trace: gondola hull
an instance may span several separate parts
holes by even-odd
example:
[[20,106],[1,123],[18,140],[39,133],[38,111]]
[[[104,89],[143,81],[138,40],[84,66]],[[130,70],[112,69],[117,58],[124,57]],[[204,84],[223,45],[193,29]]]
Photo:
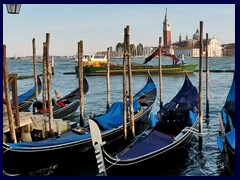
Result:
[[[53,117],[56,119],[61,119],[65,120],[73,116],[77,110],[80,104],[79,100],[80,88],[77,88],[71,92],[63,97],[57,100],[56,103],[57,104],[56,107],[53,107]],[[33,104],[33,110],[35,114],[43,114],[43,109],[42,111],[43,105],[44,104],[40,101],[38,101]],[[87,80],[85,76],[84,77],[84,86],[83,90],[85,95],[87,93],[89,89],[89,85]],[[59,106],[60,102],[61,103],[65,105],[62,107]],[[40,111],[35,112],[35,108]]]
[[[86,153],[94,157],[94,153],[92,143],[90,131],[88,126],[87,126],[79,131],[75,129],[73,129],[67,132],[63,133],[56,137],[47,139],[39,142],[27,142],[12,144],[14,143],[9,144],[3,143],[3,167],[5,175],[16,174],[23,174],[35,170],[56,164],[67,163],[67,161],[71,161],[77,157],[80,159],[86,156]],[[155,84],[151,82],[153,89],[147,90],[146,97],[146,101],[148,104],[141,105],[143,110],[134,115],[136,116],[135,123],[136,131],[136,135],[141,132],[140,128],[148,122],[148,117],[151,110],[157,94]],[[102,130],[102,137],[106,142],[106,146],[110,149],[116,149],[117,144],[119,143],[123,144],[123,124],[114,128],[107,130]],[[128,122],[127,127],[129,136],[131,133],[130,126],[130,122]],[[141,91],[138,92],[135,97],[141,96]],[[146,91],[146,85],[143,89],[145,88]]]
[[224,105],[222,108],[221,112],[219,115],[219,122],[220,128],[219,135],[217,139],[217,142],[219,149],[223,156],[226,166],[231,174],[235,174],[235,162],[236,164],[235,155],[235,126],[236,122],[235,111],[235,74],[229,91]]
[[56,119],[67,119],[74,115],[77,110],[79,106],[80,105],[79,100],[75,100],[71,102],[71,103],[64,107],[57,110],[54,110],[53,113],[53,117]]
[[[96,159],[98,160],[99,173],[103,173],[108,175],[112,174],[116,175],[115,173],[122,175],[123,172],[129,175],[139,175],[139,172],[143,172],[143,175],[151,175],[152,166],[157,166],[162,163],[160,159],[166,159],[179,149],[185,149],[185,146],[189,144],[193,134],[196,130],[199,108],[198,106],[199,100],[198,102],[199,93],[186,74],[184,84],[175,97],[168,103],[163,106],[156,115],[151,114],[150,117],[152,127],[150,129],[139,136],[126,148],[114,155],[111,155],[106,149],[99,132],[97,124],[93,121],[89,121],[92,134],[92,140],[96,155]],[[134,174],[134,170],[138,170],[137,174]],[[169,160],[168,163],[175,163]]]
[[[23,174],[35,170],[49,166],[57,164],[65,163],[67,160],[72,161],[72,159],[77,158],[84,157],[87,152],[89,156],[89,151],[91,151],[90,155],[94,156],[94,152],[93,149],[90,134],[89,137],[85,139],[73,142],[59,145],[55,145],[51,147],[47,148],[42,148],[40,147],[31,149],[13,150],[6,146],[5,145],[3,159],[4,157],[4,170],[6,174]],[[103,138],[107,143],[106,148],[113,151],[116,150],[119,143],[123,143],[123,127],[119,127],[119,128],[106,132],[102,134]],[[146,120],[152,108],[152,106],[148,108],[148,109],[140,118],[135,120],[136,126],[136,130],[142,127],[143,124],[147,124]],[[65,134],[60,135],[59,139],[67,134],[71,136],[72,135],[77,136],[76,132],[70,131]],[[132,134],[131,133],[130,128],[130,124],[128,124],[128,135]]]

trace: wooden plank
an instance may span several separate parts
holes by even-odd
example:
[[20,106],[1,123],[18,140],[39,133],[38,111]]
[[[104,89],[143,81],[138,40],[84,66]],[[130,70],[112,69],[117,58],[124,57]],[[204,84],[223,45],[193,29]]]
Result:
[[[44,118],[45,119],[43,115],[34,115],[32,118],[32,123],[33,121],[32,127],[33,129],[38,130],[45,131],[49,131],[49,126],[47,125],[49,122],[47,119],[45,122]],[[53,122],[52,127],[51,127],[53,132],[56,133],[62,133],[67,131],[71,129],[70,124],[70,122],[69,121],[65,121],[64,119],[64,121],[61,119],[54,119]]]
[[[19,121],[20,119],[19,123],[20,122],[18,127],[15,127],[15,129],[25,126],[32,123],[31,117],[33,117],[33,113],[31,112],[19,112]],[[3,133],[5,133],[9,131],[10,130],[9,127],[8,115],[4,115],[3,118]],[[14,123],[15,122],[15,118],[13,118]]]

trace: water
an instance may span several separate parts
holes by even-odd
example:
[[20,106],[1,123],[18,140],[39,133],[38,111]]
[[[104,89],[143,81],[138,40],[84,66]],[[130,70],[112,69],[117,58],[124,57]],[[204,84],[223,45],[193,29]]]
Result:
[[[219,152],[216,141],[219,129],[218,113],[221,109],[224,103],[232,81],[233,73],[215,73],[211,72],[209,75],[209,92],[210,114],[210,119],[205,119],[206,101],[206,90],[205,73],[203,73],[203,110],[204,114],[203,121],[203,149],[202,151],[203,157],[198,157],[198,139],[196,136],[186,151],[186,153],[177,155],[181,160],[172,162],[171,161],[163,171],[152,172],[151,174],[146,173],[146,175],[160,175],[168,176],[172,175],[181,176],[223,176],[230,175],[224,164],[223,159]],[[88,117],[92,113],[98,114],[105,113],[107,96],[106,95],[106,77],[100,76],[89,76],[87,78],[89,85],[89,90],[85,97],[85,117]],[[69,75],[63,75],[64,72],[74,72],[75,61],[61,59],[59,60],[55,60],[55,74],[52,78],[52,90],[57,90],[60,96],[63,96],[74,89],[78,87],[78,79],[75,74]],[[77,162],[72,165],[59,165],[45,169],[40,171],[32,172],[27,175],[37,175],[46,176],[56,175],[67,176],[94,176],[97,174],[96,165],[94,164],[95,160],[85,160],[81,159],[79,163]],[[163,75],[163,103],[169,102],[182,86],[184,79],[184,75]],[[33,75],[33,65],[32,61],[26,60],[8,60],[8,70],[12,73],[18,73],[19,76],[24,75]],[[209,58],[209,68],[213,70],[220,69],[235,69],[235,58]],[[122,76],[111,76],[111,102],[121,101],[122,97]],[[147,82],[147,75],[140,75],[138,76],[133,76],[133,90],[135,94]],[[18,91],[20,95],[34,85],[33,78],[18,80]],[[199,84],[199,73],[195,72],[194,74],[190,74],[189,76],[193,84],[198,88]],[[153,113],[157,113],[159,109],[159,93],[152,111]],[[186,63],[198,63],[199,59],[195,58],[191,59],[184,58]],[[78,121],[80,115],[79,108],[71,121]],[[158,88],[159,86],[158,75],[153,75],[153,79]],[[38,73],[42,75],[42,63],[37,64]],[[171,63],[171,60],[164,59],[163,64]],[[132,61],[143,63],[145,61],[141,59]],[[153,60],[150,64],[157,64],[157,60]],[[120,62],[122,60],[116,60]]]

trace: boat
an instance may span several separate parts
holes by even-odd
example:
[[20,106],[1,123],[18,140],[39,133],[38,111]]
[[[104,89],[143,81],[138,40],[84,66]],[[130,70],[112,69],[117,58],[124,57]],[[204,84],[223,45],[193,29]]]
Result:
[[[197,63],[193,63],[189,64],[183,62],[178,64],[178,60],[176,56],[167,52],[163,50],[162,52],[163,54],[164,55],[169,57],[172,58],[173,62],[171,65],[162,65],[162,74],[177,74],[192,73],[194,72],[198,64]],[[150,61],[152,59],[157,56],[158,52],[157,48],[150,56],[146,58],[144,63],[143,64],[139,63],[132,63],[132,74],[135,75],[141,74],[145,74],[149,71],[152,74],[159,74],[159,67],[157,66],[149,65],[145,64]],[[93,63],[85,63],[83,69],[84,74],[87,76],[105,76],[107,72],[107,60],[105,60],[105,61]],[[115,62],[110,62],[110,75],[121,75],[123,71],[123,65]],[[78,65],[76,63],[75,69],[75,71],[78,75]]]
[[[102,64],[106,64],[107,62],[107,55],[96,54],[94,55],[83,55],[83,66],[94,66],[96,67],[101,65]],[[76,67],[78,64],[78,60],[76,57],[75,61]]]
[[217,141],[218,147],[222,155],[223,155],[226,166],[230,172],[230,173],[234,174],[235,172],[235,123],[236,125],[235,118],[235,74],[229,91],[224,105],[221,110],[221,111],[219,115],[219,121],[220,129],[219,134],[217,138]]
[[[84,127],[76,127],[68,131],[51,138],[46,139],[41,141],[33,142],[27,142],[9,143],[3,142],[3,164],[4,174],[8,175],[17,174],[23,174],[35,170],[57,164],[66,163],[70,161],[69,163],[73,163],[71,162],[78,157],[85,156],[85,153],[91,153],[94,159],[94,152],[93,147],[91,141],[91,136],[88,124]],[[136,128],[141,124],[141,121],[143,125],[147,120],[156,98],[156,86],[149,74],[148,80],[144,87],[140,91],[134,95],[135,104],[137,108],[136,114],[134,115]],[[109,129],[101,131],[102,136],[106,143],[109,147],[115,144],[113,141],[123,139],[123,125],[119,124]],[[115,110],[121,106],[122,102],[117,102],[112,104],[112,105],[106,114],[108,117],[111,112],[114,117],[114,113],[117,112],[121,115],[121,112]],[[105,117],[105,113],[101,116],[94,116],[97,118]],[[128,121],[127,127],[130,127],[130,123]],[[110,120],[116,121],[115,118]]]
[[188,144],[193,136],[192,135],[196,130],[199,107],[199,95],[197,89],[191,82],[188,76],[186,74],[184,83],[182,87],[175,97],[168,103],[163,106],[155,116],[152,112],[150,116],[152,128],[144,132],[131,143],[128,147],[113,156],[105,149],[104,140],[101,139],[98,126],[94,121],[89,120],[90,128],[92,135],[92,142],[96,153],[96,157],[98,160],[99,173],[115,175],[119,174],[120,175],[133,175],[132,172],[137,171],[137,176],[141,173],[151,173],[154,167],[159,168],[158,163],[160,163],[167,160],[167,164],[175,162],[177,160],[170,161],[168,158],[175,154],[180,150],[185,148]]
[[[184,74],[185,72],[190,73],[194,73],[195,70],[197,66],[196,62],[191,64],[187,64],[167,65],[162,65],[162,73],[165,74]],[[139,64],[141,63],[132,63],[132,74],[134,75],[145,74],[149,71],[152,74],[158,74],[159,72],[159,68],[158,66]],[[107,72],[107,68],[106,64],[101,64],[98,66],[87,66],[83,67],[84,74],[87,76],[105,76]],[[122,75],[123,69],[121,64],[115,63],[110,63],[110,75]],[[75,66],[75,70],[78,75],[78,68],[79,67]]]
[[[79,87],[77,88],[68,94],[56,100],[54,99],[52,99],[53,105],[53,117],[56,119],[62,119],[64,120],[69,118],[74,115],[80,104],[79,99],[79,95],[80,91]],[[37,101],[33,103],[33,110],[34,114],[43,114],[43,105],[42,101]],[[84,77],[83,81],[84,86],[83,90],[85,95],[87,93],[89,89],[89,85],[87,80],[85,76]],[[57,93],[55,90],[55,94]]]
[[[35,86],[33,87],[26,92],[18,96],[18,107],[20,112],[27,111],[28,111],[33,102],[36,100],[35,94],[36,90],[36,87]],[[38,94],[40,94],[42,89],[42,83],[39,76],[37,76],[38,90]],[[11,102],[12,104],[12,99]]]

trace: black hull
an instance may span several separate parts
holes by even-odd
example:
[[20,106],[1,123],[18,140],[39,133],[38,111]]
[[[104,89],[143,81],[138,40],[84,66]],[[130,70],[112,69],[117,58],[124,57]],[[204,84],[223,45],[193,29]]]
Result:
[[[69,145],[63,145],[59,147],[54,147],[46,149],[39,149],[27,151],[26,150],[18,151],[13,151],[10,149],[5,151],[3,156],[4,170],[6,174],[24,174],[29,172],[57,164],[65,163],[68,161],[73,161],[76,157],[80,159],[86,155],[84,154],[90,155],[94,157],[95,155],[92,145],[91,138],[88,138],[87,140],[76,142]],[[104,134],[103,135],[103,141],[107,141],[106,147],[114,151],[121,142],[121,146],[123,142],[123,128],[118,128],[117,130]],[[152,106],[148,108],[138,120],[136,120],[136,130],[142,127],[142,124],[145,124],[151,110]],[[128,127],[128,134],[131,134],[130,128],[130,124]]]
[[[81,162],[81,157],[85,157],[86,153],[94,158],[95,156],[93,149],[91,137],[86,138],[81,140],[76,140],[76,136],[80,139],[82,134],[76,135],[77,132],[73,131],[69,131],[61,134],[59,139],[55,140],[54,138],[54,145],[48,146],[42,146],[38,147],[32,146],[29,148],[25,146],[20,150],[16,150],[9,148],[7,144],[3,144],[4,149],[3,158],[3,168],[6,174],[22,174],[26,173],[53,165],[58,164],[64,163],[64,165],[67,161],[74,162],[77,156]],[[156,87],[146,93],[146,105],[141,105],[144,110],[135,120],[136,135],[141,132],[140,128],[148,122],[148,118],[153,106],[153,104],[156,98]],[[106,141],[106,147],[110,149],[116,149],[120,142],[121,146],[123,143],[123,127],[122,125],[112,129],[102,132],[103,141]],[[70,137],[66,134],[74,135],[75,140],[70,142],[64,143],[62,141],[66,142],[66,138],[65,140],[64,137]],[[129,135],[131,134],[130,125],[129,121],[127,125]],[[46,139],[47,142],[51,141],[51,139]],[[152,80],[149,76],[149,80],[153,81]],[[61,141],[58,144],[57,140]],[[68,140],[72,138],[68,138]],[[88,133],[85,134],[88,135]]]
[[[161,171],[161,169],[159,169],[161,165],[162,164],[162,168],[166,168],[166,166],[172,166],[176,165],[176,162],[179,161],[179,163],[184,162],[183,155],[179,152],[187,153],[187,149],[190,143],[194,137],[190,131],[189,131],[180,140],[173,143],[169,146],[166,148],[159,149],[159,150],[155,152],[139,158],[123,161],[125,160],[121,160],[117,162],[117,163],[113,165],[115,161],[110,158],[105,153],[105,166],[107,170],[107,175],[121,175],[119,176],[128,175],[154,175],[154,172],[159,175],[159,171],[163,172],[162,173],[161,175],[168,175],[166,171]],[[197,123],[197,120],[194,125],[191,127],[196,127]],[[105,152],[109,153],[107,151],[107,150]],[[104,149],[106,149],[105,146]],[[157,167],[154,166],[157,165]]]
[[29,100],[23,103],[18,106],[19,108],[19,112],[24,112],[28,111],[31,106],[33,102],[33,100]]
[[75,101],[74,101],[66,106],[58,110],[53,111],[53,117],[56,119],[66,119],[74,115],[80,104],[78,100],[77,100]]
[[226,151],[223,151],[222,153],[224,158],[225,164],[230,173],[234,175],[235,173],[236,162],[235,157],[235,151],[227,142],[228,141],[225,141],[226,143]]
[[[109,168],[106,172],[108,177],[109,176],[178,176],[184,168],[183,169],[184,163],[189,158],[188,154],[188,150],[189,148],[187,146],[183,148],[175,148],[170,151],[165,153],[161,156],[158,156],[154,158],[152,158],[146,161],[143,162],[145,163],[140,163],[129,166],[113,166]],[[109,167],[110,163],[105,163],[106,167]]]

